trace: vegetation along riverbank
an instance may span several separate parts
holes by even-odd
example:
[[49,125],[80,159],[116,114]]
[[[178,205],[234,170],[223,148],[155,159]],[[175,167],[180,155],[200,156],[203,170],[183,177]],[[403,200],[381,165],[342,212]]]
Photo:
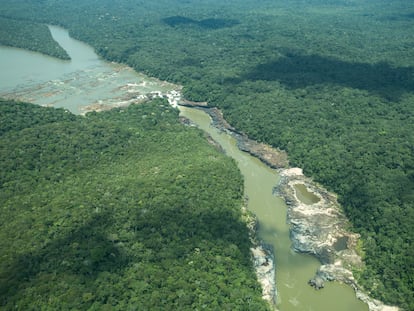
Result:
[[2,209],[0,228],[0,246],[2,253],[0,264],[0,307],[5,310],[20,309],[71,310],[75,309],[124,310],[131,308],[143,310],[195,310],[207,306],[211,309],[245,310],[246,305],[255,310],[269,310],[269,306],[262,298],[262,292],[251,263],[251,236],[241,209],[243,180],[234,162],[206,142],[205,135],[200,130],[180,124],[177,110],[171,107],[166,100],[156,99],[146,103],[82,116],[74,115],[63,109],[55,109],[4,100],[0,101],[0,205]]
[[127,63],[137,71],[183,85],[183,96],[191,101],[206,102],[222,110],[225,119],[240,132],[257,141],[287,151],[292,166],[303,168],[305,174],[335,193],[353,230],[361,235],[365,266],[354,277],[374,297],[407,310],[414,310],[414,246],[414,136],[414,83],[413,26],[414,3],[407,1],[328,1],[324,0],[302,1],[265,0],[260,2],[248,0],[198,2],[194,0],[184,1],[73,1],[69,4],[64,0],[38,2],[4,0],[0,9],[2,18],[17,20],[23,23],[50,23],[65,26],[73,36],[92,45],[104,59]]
[[[309,280],[309,284],[317,289],[323,289],[325,281],[338,281],[350,285],[355,291],[358,298],[368,304],[370,311],[397,311],[397,307],[387,306],[382,302],[369,296],[354,277],[354,273],[363,270],[364,266],[360,235],[350,231],[350,224],[337,200],[336,195],[328,191],[321,185],[304,176],[301,168],[290,168],[286,153],[282,151],[252,140],[236,131],[223,117],[221,111],[216,108],[210,108],[203,102],[200,106],[193,102],[183,101],[184,105],[206,111],[212,119],[212,123],[217,129],[228,132],[236,138],[238,148],[255,156],[270,167],[278,169],[281,175],[281,179],[274,189],[276,195],[283,197],[288,207],[287,220],[290,225],[290,234],[292,241],[292,247],[295,251],[314,255],[320,260],[321,265],[313,278]],[[306,187],[304,191],[313,196],[311,201],[302,202],[298,193],[297,184]],[[270,288],[266,284],[266,275],[261,275],[263,288]],[[259,250],[253,250],[253,254],[261,254],[263,259],[263,253]]]

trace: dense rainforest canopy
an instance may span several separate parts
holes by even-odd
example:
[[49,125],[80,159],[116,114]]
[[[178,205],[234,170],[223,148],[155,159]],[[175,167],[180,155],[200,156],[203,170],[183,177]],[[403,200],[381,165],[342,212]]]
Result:
[[358,280],[376,297],[409,310],[414,310],[414,134],[414,3],[400,0],[391,1],[293,0],[178,1],[93,0],[87,1],[18,1],[4,0],[0,12],[4,18],[30,22],[58,24],[68,28],[72,35],[92,45],[100,55],[108,59],[129,64],[137,70],[164,79],[183,84],[185,96],[190,99],[204,101],[221,108],[230,123],[253,138],[287,150],[292,164],[303,167],[305,172],[338,194],[343,207],[357,232],[361,233],[364,242],[366,269],[357,272]]
[[0,17],[0,45],[3,45],[21,48],[38,52],[48,55],[66,60],[70,59],[66,51],[52,38],[47,25],[43,24]]
[[250,240],[240,207],[243,188],[243,180],[234,162],[208,143],[200,130],[181,125],[178,121],[178,112],[161,99],[152,102],[80,117],[61,109],[45,108],[29,104],[0,101],[0,203],[2,215],[0,219],[0,309],[9,310],[149,310],[193,310],[206,308],[228,310],[267,310],[268,306],[261,296],[261,288],[257,281],[250,259]]

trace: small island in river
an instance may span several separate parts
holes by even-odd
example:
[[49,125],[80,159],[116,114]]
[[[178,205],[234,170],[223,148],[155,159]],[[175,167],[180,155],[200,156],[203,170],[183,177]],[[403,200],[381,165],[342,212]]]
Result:
[[[291,227],[290,232],[293,249],[298,252],[314,254],[320,261],[321,265],[313,278],[309,280],[309,284],[317,289],[324,288],[324,281],[337,281],[348,284],[354,289],[358,298],[367,303],[371,311],[395,311],[399,308],[384,305],[381,301],[370,298],[358,284],[353,275],[352,271],[363,267],[363,262],[358,250],[360,235],[349,231],[350,225],[343,213],[335,195],[304,175],[301,168],[280,168],[281,179],[274,189],[274,193],[284,198],[288,208],[288,222]],[[310,194],[318,199],[313,203],[303,202],[300,198],[297,185],[303,185]]]

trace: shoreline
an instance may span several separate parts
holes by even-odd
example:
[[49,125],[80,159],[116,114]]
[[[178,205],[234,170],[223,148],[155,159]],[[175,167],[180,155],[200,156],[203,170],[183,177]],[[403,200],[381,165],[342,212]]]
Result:
[[[355,290],[357,298],[368,304],[370,311],[398,311],[399,308],[385,305],[381,302],[369,297],[357,283],[352,274],[352,267],[359,267],[364,264],[355,250],[360,235],[345,231],[349,224],[342,212],[334,194],[330,193],[321,186],[314,183],[308,178],[304,176],[300,168],[290,168],[287,153],[283,151],[266,144],[257,142],[247,137],[244,133],[240,133],[225,120],[221,111],[215,107],[209,107],[207,102],[198,103],[181,98],[181,86],[175,84],[173,89],[168,91],[154,91],[147,93],[136,92],[135,85],[125,85],[124,87],[128,95],[114,103],[107,105],[99,102],[83,107],[82,115],[92,111],[98,112],[145,102],[154,98],[166,98],[172,107],[184,106],[203,110],[211,117],[213,126],[222,131],[226,131],[236,139],[238,148],[242,151],[246,152],[257,158],[270,167],[278,170],[282,178],[273,191],[285,200],[288,208],[287,222],[291,225],[290,234],[294,251],[313,254],[320,261],[321,265],[313,278],[308,283],[316,288],[322,288],[325,281],[338,281],[349,285]],[[276,285],[274,281],[275,266],[273,250],[266,247],[263,242],[255,240],[251,247],[252,260],[256,274],[263,291],[263,297],[274,309],[276,298]],[[306,188],[318,196],[324,198],[325,205],[319,203],[311,205],[302,204],[295,194],[294,184],[305,183]],[[347,248],[336,252],[334,244],[341,238],[347,238]],[[333,224],[330,230],[312,230],[320,226],[320,221]],[[181,121],[186,124],[186,119]],[[314,209],[315,205],[319,209]]]
[[[182,105],[205,110],[213,118],[213,125],[222,130],[229,131],[237,140],[237,144],[240,150],[247,152],[256,157],[270,167],[278,169],[281,174],[288,172],[293,169],[289,167],[287,155],[284,151],[278,150],[268,145],[259,143],[250,139],[242,133],[240,133],[225,120],[220,110],[216,108],[209,107],[207,102],[197,103],[183,99],[182,100],[180,92],[181,88],[178,84],[175,90],[167,92],[153,92],[145,94],[143,98],[139,98],[131,96],[113,105],[101,105],[101,103],[95,103],[96,107],[92,107],[91,111],[100,111],[117,107],[127,106],[131,104],[138,104],[149,99],[153,96],[167,98],[172,106]],[[367,303],[370,310],[377,311],[395,311],[400,309],[393,307],[385,306],[381,303],[368,297],[357,285],[353,286],[351,281],[350,285],[355,289],[357,297]],[[331,259],[327,259],[327,263],[322,265],[318,271],[317,276],[328,281],[333,280],[341,281],[339,278],[335,279],[330,279],[333,273],[330,269],[334,269],[338,275],[341,262],[334,261],[330,263]],[[300,201],[297,197],[292,184],[287,183],[287,189],[293,190],[293,195],[287,209],[295,205],[301,207]],[[269,252],[264,245],[259,245],[263,248],[260,258],[265,258],[265,262],[258,260],[258,266],[269,266],[268,262]],[[298,214],[303,210],[306,216],[308,208],[302,206],[302,210],[297,210]],[[342,271],[345,277],[350,279],[348,272]],[[338,240],[333,237],[330,241],[334,243]],[[287,182],[293,176],[285,177]],[[254,253],[255,248],[252,248],[252,253]],[[352,272],[349,271],[352,278],[353,280]],[[295,248],[296,251],[303,251]],[[292,242],[295,238],[291,238]],[[349,244],[351,240],[346,243]],[[314,255],[318,256],[316,252]],[[274,260],[272,264],[274,267]]]
[[[221,131],[226,131],[235,138],[239,149],[252,155],[273,169],[277,169],[281,176],[279,184],[274,186],[274,193],[283,198],[287,206],[287,220],[291,227],[290,232],[292,247],[296,252],[312,254],[322,263],[314,277],[309,280],[309,285],[321,290],[325,281],[336,281],[347,284],[353,288],[357,298],[366,303],[371,311],[399,311],[398,307],[384,305],[381,301],[369,297],[359,285],[353,276],[352,269],[363,266],[362,258],[357,254],[356,249],[359,235],[348,231],[349,223],[336,200],[336,196],[328,191],[305,176],[300,168],[293,168],[289,166],[288,156],[286,152],[266,144],[257,142],[247,137],[244,133],[240,133],[225,120],[221,111],[215,107],[209,107],[207,102],[199,103],[183,99],[181,95],[181,87],[177,85],[174,90],[165,92],[157,91],[130,97],[112,105],[89,105],[84,113],[92,111],[102,111],[134,104],[139,104],[154,98],[166,98],[171,106],[175,107],[182,106],[204,110],[212,118],[212,125]],[[277,292],[274,280],[275,266],[273,250],[268,248],[264,243],[254,238],[255,232],[252,236],[252,246],[251,251],[253,264],[258,280],[262,287],[263,297],[275,309]],[[295,184],[304,184],[308,191],[320,198],[320,202],[309,205],[302,203],[296,195]],[[346,238],[346,248],[335,250],[335,243]],[[318,230],[322,222],[324,230]],[[251,226],[246,220],[246,224],[251,231]],[[180,120],[185,124],[189,120]],[[218,146],[211,140],[212,145]],[[254,224],[254,229],[259,224]]]
[[244,134],[239,132],[225,120],[221,111],[215,107],[208,107],[202,102],[200,106],[196,103],[187,101],[180,101],[179,105],[192,108],[200,109],[207,113],[212,118],[212,125],[221,131],[227,131],[236,139],[238,148],[242,151],[246,152],[259,159],[268,166],[274,169],[289,168],[288,156],[286,152],[266,144],[257,142],[249,138]]
[[[337,281],[351,286],[354,290],[357,298],[367,304],[370,311],[399,311],[398,307],[386,305],[380,301],[369,297],[359,285],[353,275],[352,269],[364,267],[363,261],[356,248],[361,235],[349,231],[350,223],[344,214],[335,194],[331,193],[308,177],[303,174],[302,169],[290,167],[286,152],[252,140],[242,133],[240,133],[225,120],[222,113],[218,108],[210,107],[204,103],[200,104],[184,100],[180,105],[203,110],[211,116],[213,126],[222,131],[226,131],[236,138],[239,149],[256,157],[270,167],[278,170],[281,177],[280,181],[274,188],[274,193],[285,200],[287,207],[287,221],[290,225],[290,235],[294,251],[301,253],[308,253],[314,255],[321,263],[314,277],[307,282],[316,289],[323,289],[325,281]],[[295,187],[298,183],[305,186],[308,192],[316,196],[320,201],[312,204],[304,203],[298,198]]]
[[[313,278],[308,283],[318,289],[323,287],[323,283],[327,281],[338,281],[349,285],[354,289],[357,298],[366,303],[371,311],[399,311],[398,307],[384,305],[381,301],[369,297],[357,283],[352,273],[352,267],[363,265],[362,260],[355,250],[359,235],[345,230],[349,223],[336,200],[336,196],[314,182],[309,178],[304,176],[300,168],[293,168],[289,166],[288,156],[286,152],[266,144],[257,142],[247,137],[244,133],[240,133],[225,120],[221,111],[215,107],[209,107],[207,102],[198,103],[182,99],[181,94],[181,86],[177,85],[172,91],[154,91],[144,94],[135,94],[122,99],[115,103],[108,105],[97,103],[84,107],[82,115],[92,111],[98,112],[145,102],[154,98],[166,98],[172,107],[184,106],[205,111],[212,118],[212,125],[221,131],[226,131],[235,138],[239,149],[252,155],[273,169],[277,169],[281,176],[279,184],[274,186],[274,193],[281,197],[285,200],[288,210],[287,221],[291,225],[290,232],[293,249],[297,252],[313,254],[320,261],[321,265]],[[275,264],[273,250],[265,245],[262,241],[254,239],[251,250],[253,266],[258,280],[262,287],[262,296],[264,300],[268,301],[271,307],[276,310],[276,299],[277,293],[275,281]],[[325,204],[318,203],[310,205],[302,204],[295,193],[294,185],[300,183],[305,184],[307,190],[319,197],[324,199]],[[334,251],[334,245],[339,239],[347,237],[347,248],[339,251]],[[311,230],[320,226],[320,220],[330,223],[336,231],[331,232],[324,230]],[[309,219],[313,219],[313,226],[311,221],[307,224],[303,222]],[[182,123],[187,124],[188,120],[181,119]],[[210,141],[213,145],[217,146],[216,142]],[[250,228],[249,222],[246,221],[246,225]],[[313,215],[317,217],[307,217]]]
[[[352,270],[356,268],[362,268],[364,264],[362,258],[357,251],[360,235],[349,231],[350,224],[337,201],[336,195],[330,192],[303,174],[302,169],[298,168],[280,169],[281,179],[274,189],[274,193],[282,197],[285,201],[288,207],[287,221],[291,226],[290,232],[293,248],[296,252],[308,253],[314,255],[321,263],[314,277],[307,282],[316,289],[323,289],[325,281],[337,281],[351,286],[354,290],[357,298],[366,303],[371,311],[399,311],[398,307],[386,305],[380,301],[369,297],[354,277]],[[299,199],[295,187],[299,184],[304,185],[306,190],[318,198],[319,202],[308,204],[304,203]]]
[[275,281],[275,266],[274,251],[272,247],[258,238],[257,230],[258,230],[259,223],[255,215],[247,210],[247,200],[242,207],[242,217],[248,228],[249,232],[249,238],[252,246],[251,246],[250,250],[252,257],[253,268],[255,269],[256,276],[262,288],[262,298],[267,301],[272,309],[276,311],[277,293],[277,289]]

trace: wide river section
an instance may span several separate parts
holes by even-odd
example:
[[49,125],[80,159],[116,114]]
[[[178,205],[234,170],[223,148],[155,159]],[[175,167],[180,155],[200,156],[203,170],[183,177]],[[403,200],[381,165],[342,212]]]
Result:
[[[164,94],[175,89],[173,85],[136,73],[129,67],[104,61],[97,56],[91,47],[69,37],[68,32],[62,28],[49,26],[53,37],[71,55],[72,61],[62,61],[36,53],[14,48],[0,46],[0,97],[13,98],[47,106],[63,107],[77,114],[85,112],[91,107],[117,106],[142,99],[145,94]],[[245,193],[248,198],[248,208],[256,214],[260,224],[259,237],[274,248],[275,254],[277,294],[277,308],[282,311],[333,311],[368,311],[367,305],[358,300],[350,287],[336,282],[328,283],[323,290],[316,291],[307,284],[308,280],[313,277],[320,263],[313,256],[292,252],[289,230],[286,220],[286,205],[282,199],[273,195],[273,188],[280,178],[277,171],[269,168],[257,159],[239,150],[233,137],[212,127],[210,117],[202,111],[190,108],[180,107],[182,115],[190,119],[222,146],[227,155],[235,159],[244,177],[245,183]]]

